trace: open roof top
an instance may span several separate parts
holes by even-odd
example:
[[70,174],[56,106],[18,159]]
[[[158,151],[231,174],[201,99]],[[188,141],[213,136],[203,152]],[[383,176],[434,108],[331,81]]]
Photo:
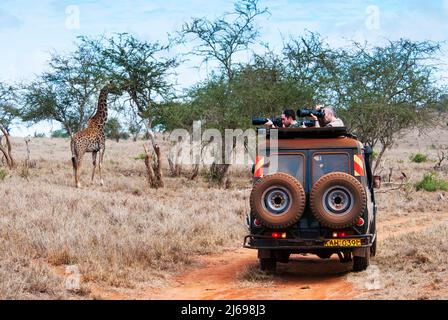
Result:
[[307,138],[314,138],[312,139],[321,138],[335,138],[343,136],[353,138],[355,137],[353,135],[349,134],[346,127],[324,127],[322,128],[275,128],[267,129],[267,136],[270,136],[271,132],[276,131],[278,132],[278,138],[281,139]]

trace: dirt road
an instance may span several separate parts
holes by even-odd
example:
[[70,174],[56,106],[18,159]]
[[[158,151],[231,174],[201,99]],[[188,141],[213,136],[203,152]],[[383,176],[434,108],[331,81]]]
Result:
[[[168,284],[157,287],[146,287],[130,290],[109,289],[95,285],[89,286],[94,297],[109,299],[157,299],[170,300],[174,299],[209,300],[213,299],[274,300],[278,299],[289,300],[318,299],[355,299],[359,293],[359,289],[354,290],[352,284],[346,279],[346,275],[351,272],[352,264],[341,264],[335,254],[331,260],[322,260],[313,255],[304,256],[298,255],[292,255],[289,264],[278,264],[278,271],[276,275],[260,281],[248,281],[251,272],[255,272],[258,263],[256,250],[239,248],[231,250],[221,254],[199,257],[195,264],[180,274],[168,280]],[[421,230],[433,222],[425,218],[405,217],[378,225],[380,242],[392,235]]]
[[171,279],[168,285],[157,288],[143,288],[128,292],[122,292],[115,290],[109,290],[96,286],[91,286],[92,294],[96,297],[102,297],[108,299],[161,299],[165,300],[180,299],[202,300],[225,299],[261,300],[266,299],[272,300],[279,299],[293,300],[302,299],[353,299],[352,285],[345,280],[345,276],[351,269],[351,264],[341,264],[337,258],[325,261],[312,255],[306,256],[292,256],[292,260],[287,264],[278,264],[278,274],[266,280],[252,282],[244,280],[244,274],[255,270],[258,263],[256,250],[238,249],[223,254],[203,257],[199,258],[196,266]]

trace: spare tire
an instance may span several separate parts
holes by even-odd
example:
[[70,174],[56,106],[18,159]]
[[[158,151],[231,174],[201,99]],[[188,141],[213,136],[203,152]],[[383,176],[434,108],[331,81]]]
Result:
[[363,213],[366,206],[367,199],[365,190],[361,183],[355,178],[348,174],[340,172],[334,172],[323,176],[316,183],[312,189],[310,196],[310,207],[313,214],[318,221],[324,226],[336,229],[342,229],[354,225]]
[[275,173],[264,177],[254,184],[250,197],[251,210],[255,217],[261,221],[263,225],[272,228],[286,228],[292,225],[298,221],[304,212],[306,200],[305,192],[302,186],[298,180],[292,176],[285,173]]

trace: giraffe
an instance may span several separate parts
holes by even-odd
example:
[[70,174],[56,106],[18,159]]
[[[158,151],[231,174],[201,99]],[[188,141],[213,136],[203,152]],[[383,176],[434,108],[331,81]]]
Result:
[[119,94],[118,90],[111,84],[109,84],[102,88],[99,95],[97,110],[94,116],[89,119],[87,128],[76,133],[71,140],[72,161],[76,186],[77,188],[81,188],[80,177],[81,162],[85,153],[92,153],[93,168],[91,180],[94,180],[96,165],[97,155],[99,152],[99,173],[102,186],[104,182],[102,178],[102,165],[105,148],[105,138],[104,127],[108,117],[107,102],[107,98],[109,93]]

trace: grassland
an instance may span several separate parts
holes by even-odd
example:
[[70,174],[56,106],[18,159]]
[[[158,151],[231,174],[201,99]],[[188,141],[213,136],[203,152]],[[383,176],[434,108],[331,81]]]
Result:
[[[27,154],[24,139],[14,138],[14,154],[19,165],[15,171],[9,171],[0,183],[0,299],[92,299],[87,283],[96,283],[114,287],[133,288],[144,283],[149,285],[162,282],[171,274],[181,271],[193,263],[194,257],[240,247],[245,232],[244,217],[248,210],[251,176],[245,167],[233,167],[231,173],[233,182],[231,188],[223,189],[208,184],[201,175],[197,181],[190,181],[187,177],[169,178],[165,163],[165,188],[157,190],[148,188],[143,161],[138,159],[143,150],[141,142],[124,141],[119,143],[108,141],[104,166],[105,186],[100,186],[98,180],[90,183],[91,162],[88,156],[84,159],[83,172],[84,188],[74,189],[68,139],[33,138],[30,143],[31,167],[26,171],[23,166]],[[413,185],[434,167],[439,143],[448,145],[447,130],[439,131],[420,137],[417,132],[411,133],[397,143],[386,156],[381,173],[386,184],[378,195],[380,234],[388,238],[388,242],[380,242],[379,255],[372,263],[380,269],[382,289],[365,290],[365,272],[348,278],[361,288],[360,298],[446,298],[447,233],[447,192],[417,192]],[[70,265],[76,265],[83,276],[80,290],[70,291],[55,270]],[[418,152],[427,155],[428,161],[420,163],[411,162],[410,155]],[[410,286],[418,288],[418,293],[405,295]],[[438,173],[443,180],[447,178],[446,167]],[[163,144],[163,154],[168,154],[168,144]],[[269,284],[272,279],[258,276]]]

